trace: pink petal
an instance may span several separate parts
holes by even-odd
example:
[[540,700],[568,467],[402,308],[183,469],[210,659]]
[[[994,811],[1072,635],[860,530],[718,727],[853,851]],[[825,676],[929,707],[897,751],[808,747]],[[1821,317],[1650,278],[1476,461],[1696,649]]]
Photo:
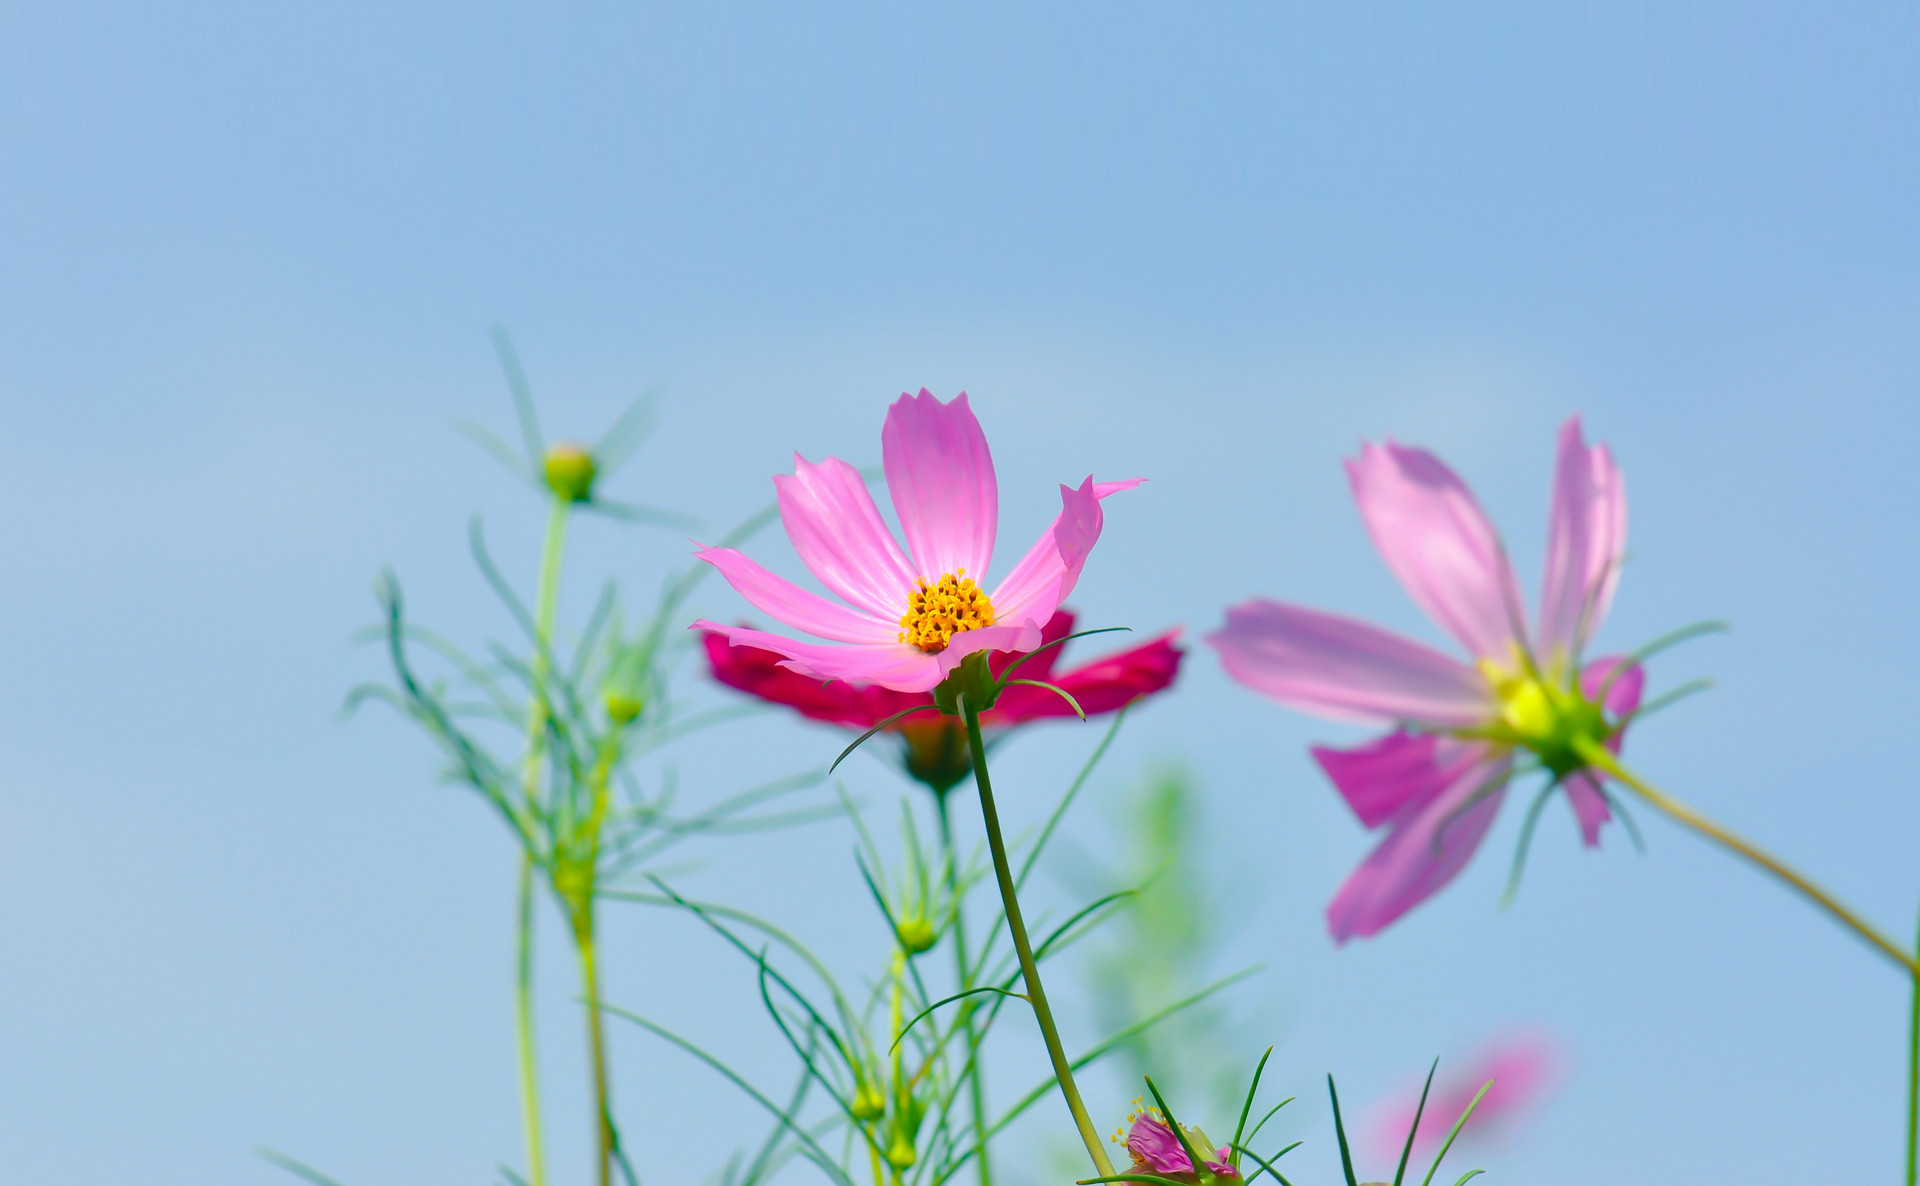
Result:
[[1560,650],[1570,659],[1576,659],[1605,616],[1619,576],[1620,562],[1626,547],[1627,508],[1623,477],[1605,445],[1586,447],[1578,414],[1562,425],[1552,499],[1539,628],[1540,653],[1548,661]]
[[[1032,658],[1020,667],[1018,677],[1051,681],[1051,674],[1067,646],[1063,644],[1033,654]],[[1072,611],[1062,609],[1056,611],[1042,628],[1042,646],[1058,641],[1073,633],[1076,616]],[[1000,675],[1018,656],[1002,655],[992,663],[995,676]]]
[[[1564,783],[1569,803],[1581,828],[1584,843],[1589,847],[1598,845],[1600,828],[1613,817],[1600,786],[1601,774],[1591,771],[1582,771],[1569,776]],[[1612,718],[1620,719],[1632,713],[1638,706],[1644,686],[1644,669],[1636,665],[1621,674],[1608,690],[1604,707]],[[1597,695],[1613,670],[1624,658],[1619,656],[1609,656],[1593,661],[1582,670],[1581,679],[1583,691],[1589,697]],[[1607,740],[1608,748],[1617,753],[1625,737],[1623,729]]]
[[[1618,719],[1626,717],[1637,709],[1644,689],[1645,669],[1636,664],[1612,681],[1603,706],[1609,716]],[[1581,683],[1584,694],[1590,698],[1597,695],[1615,668],[1625,660],[1624,656],[1613,655],[1597,658],[1582,668]],[[1616,753],[1623,735],[1617,734],[1608,743]]]
[[1563,782],[1563,788],[1581,830],[1584,845],[1594,847],[1599,844],[1600,830],[1612,818],[1610,809],[1596,777],[1586,770],[1570,774]]
[[955,634],[945,649],[930,657],[936,660],[943,677],[954,668],[967,656],[975,652],[989,650],[1020,653],[1031,652],[1040,645],[1042,637],[1040,627],[1029,622],[1016,624],[1010,623],[975,629]]
[[1096,484],[1090,476],[1077,488],[1061,486],[1062,508],[1060,515],[990,596],[997,620],[1046,622],[1071,591],[1104,524],[1100,501],[1112,494],[1139,486],[1144,478]]
[[799,557],[822,583],[845,600],[885,620],[896,621],[903,613],[916,575],[880,515],[857,469],[843,461],[830,457],[815,467],[796,453],[794,474],[774,477],[783,524]]
[[896,513],[919,574],[930,580],[963,569],[978,582],[984,578],[992,555],[997,525],[997,480],[986,440],[964,393],[945,405],[924,388],[915,396],[903,395],[890,407],[882,433],[884,468]]
[[[1462,1141],[1473,1141],[1499,1133],[1524,1117],[1558,1084],[1562,1059],[1557,1043],[1545,1032],[1525,1030],[1495,1036],[1458,1069],[1445,1072],[1434,1083],[1415,1142],[1415,1152],[1424,1156],[1438,1147],[1488,1079],[1494,1081],[1462,1130]],[[1398,1158],[1418,1110],[1420,1080],[1413,1079],[1406,1090],[1368,1109],[1367,1146],[1382,1160]]]
[[1356,503],[1379,552],[1411,596],[1431,617],[1476,656],[1512,662],[1511,643],[1525,639],[1523,612],[1516,582],[1498,536],[1466,485],[1435,454],[1390,443],[1385,445],[1365,444],[1360,457],[1346,463]]
[[772,573],[734,548],[702,547],[695,555],[715,566],[732,587],[756,607],[795,628],[817,636],[844,642],[898,644],[899,628],[896,624],[830,601],[801,588]]
[[1390,824],[1391,833],[1348,878],[1327,908],[1329,928],[1336,941],[1375,934],[1447,884],[1466,863],[1488,831],[1504,796],[1512,756],[1465,745],[1449,745],[1441,752],[1449,777],[1443,790],[1427,799],[1409,801]]
[[1432,734],[1417,734],[1399,730],[1362,746],[1345,750],[1317,746],[1310,751],[1364,826],[1370,829],[1382,825],[1411,800],[1430,797],[1443,787],[1446,773],[1437,764],[1436,755],[1439,739]]
[[1445,655],[1362,622],[1265,599],[1253,599],[1229,609],[1225,627],[1205,639],[1217,650],[1229,675],[1241,684],[1290,706],[1332,718],[1374,722],[1407,720],[1440,727],[1462,727],[1482,723],[1492,714],[1485,682],[1477,673]]
[[781,666],[822,681],[841,680],[859,686],[874,684],[900,692],[927,692],[945,676],[937,657],[902,643],[854,645],[829,645],[803,642],[772,633],[700,620],[690,628],[722,634],[733,645],[759,648],[781,656]]

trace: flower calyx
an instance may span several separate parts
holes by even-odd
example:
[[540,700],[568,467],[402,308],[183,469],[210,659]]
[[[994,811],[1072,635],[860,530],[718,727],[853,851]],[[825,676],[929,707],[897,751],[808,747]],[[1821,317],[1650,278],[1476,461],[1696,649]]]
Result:
[[1566,663],[1551,663],[1544,673],[1526,656],[1510,667],[1482,658],[1476,665],[1497,701],[1498,716],[1486,726],[1460,731],[1459,735],[1524,749],[1534,754],[1557,781],[1592,765],[1586,754],[1603,745],[1619,731],[1619,724],[1608,721],[1600,697],[1589,698],[1581,685],[1578,666]]
[[977,713],[991,709],[1003,687],[989,667],[988,652],[983,650],[968,654],[932,692],[936,709],[949,716],[962,716],[960,698],[964,695],[968,707]]

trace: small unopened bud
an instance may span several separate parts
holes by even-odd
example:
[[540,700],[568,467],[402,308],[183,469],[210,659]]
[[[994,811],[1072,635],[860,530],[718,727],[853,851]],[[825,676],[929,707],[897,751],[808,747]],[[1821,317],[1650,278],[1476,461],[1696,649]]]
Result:
[[861,1121],[870,1121],[880,1118],[885,1113],[885,1100],[879,1091],[870,1085],[862,1084],[856,1092],[851,1103],[851,1112],[854,1118]]
[[590,452],[580,445],[569,442],[559,442],[548,448],[544,461],[544,474],[547,484],[556,496],[568,502],[586,502],[591,498],[592,488],[596,475],[596,465]]
[[609,688],[603,695],[603,704],[609,718],[615,725],[624,726],[629,724],[639,716],[643,708],[643,703],[638,696]]
[[903,1170],[912,1166],[916,1160],[916,1152],[912,1143],[905,1134],[897,1134],[886,1153],[887,1161],[896,1169]]
[[937,943],[939,936],[931,921],[922,916],[903,918],[898,925],[899,939],[909,955],[917,955],[928,951]]

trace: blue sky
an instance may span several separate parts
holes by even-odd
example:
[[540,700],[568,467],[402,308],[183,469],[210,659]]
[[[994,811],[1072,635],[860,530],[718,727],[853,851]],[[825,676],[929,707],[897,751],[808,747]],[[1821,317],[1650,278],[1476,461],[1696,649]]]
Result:
[[[1912,738],[1920,288],[1920,34],[1911,6],[1643,5],[978,9],[944,16],[889,8],[339,6],[13,7],[0,19],[0,685],[0,1062],[0,1177],[24,1183],[286,1181],[251,1150],[283,1147],[354,1185],[482,1179],[519,1154],[509,1030],[508,844],[399,721],[334,716],[344,690],[381,667],[348,636],[372,617],[371,578],[397,565],[422,616],[467,639],[505,632],[464,556],[467,516],[482,513],[505,561],[531,568],[540,510],[449,427],[458,417],[511,427],[487,328],[513,330],[554,434],[590,436],[649,384],[664,391],[661,434],[613,489],[725,522],[761,504],[794,450],[875,462],[883,406],[901,390],[970,391],[1001,466],[1004,540],[1040,530],[1058,481],[1146,474],[1149,485],[1109,504],[1108,530],[1074,602],[1090,622],[1209,630],[1226,604],[1257,592],[1337,608],[1435,639],[1367,546],[1337,463],[1367,436],[1437,448],[1472,482],[1534,580],[1555,426],[1576,409],[1621,458],[1632,502],[1632,561],[1600,644],[1626,648],[1694,618],[1727,617],[1736,630],[1660,661],[1656,687],[1710,673],[1720,688],[1638,731],[1628,752],[1655,779],[1806,867],[1896,933],[1915,917]],[[1525,1133],[1481,1158],[1499,1181],[1887,1180],[1899,1159],[1904,984],[1870,954],[1731,859],[1650,818],[1644,858],[1615,836],[1589,854],[1550,816],[1516,906],[1496,909],[1517,812],[1454,888],[1378,940],[1332,948],[1318,912],[1369,841],[1310,766],[1306,744],[1358,736],[1243,696],[1197,651],[1176,694],[1132,721],[1075,833],[1092,850],[1145,763],[1180,757],[1199,779],[1222,873],[1251,888],[1220,966],[1270,965],[1236,1000],[1302,1095],[1330,1068],[1364,1098],[1509,1021],[1553,1028],[1571,1052],[1567,1085]],[[773,1071],[747,979],[691,931],[639,913],[610,922],[610,994]],[[695,1181],[739,1139],[750,1110],[702,1070],[632,1034],[620,1039],[617,1100],[652,1181]],[[708,850],[696,884],[788,913],[845,961],[869,959],[844,831],[825,827]],[[595,523],[576,534],[575,620],[601,574],[646,591],[686,553],[678,537]],[[579,1174],[586,1130],[566,966],[543,969],[557,1167]],[[715,792],[816,761],[838,738],[770,717],[742,727],[757,743],[682,759]],[[1007,751],[1008,815],[1030,820],[1094,742],[1059,725]],[[1334,1166],[1317,1104],[1295,1118],[1310,1179]],[[1007,1038],[1007,1090],[1038,1074],[1038,1048]],[[871,762],[849,781],[882,804],[904,788]],[[1095,1078],[1095,1106],[1119,1114],[1135,1090]],[[701,612],[742,612],[715,586]]]

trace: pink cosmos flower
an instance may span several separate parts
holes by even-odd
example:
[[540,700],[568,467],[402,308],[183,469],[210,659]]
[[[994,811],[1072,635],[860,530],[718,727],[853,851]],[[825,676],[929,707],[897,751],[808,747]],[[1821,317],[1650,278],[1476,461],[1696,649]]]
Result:
[[[1423,1155],[1436,1149],[1485,1083],[1493,1082],[1462,1131],[1462,1141],[1491,1139],[1510,1132],[1559,1084],[1563,1060],[1556,1043],[1544,1032],[1522,1031],[1497,1036],[1485,1044],[1461,1071],[1436,1080],[1422,1116],[1414,1144],[1414,1153]],[[1391,1159],[1399,1157],[1418,1110],[1420,1088],[1418,1083],[1369,1109],[1367,1145],[1376,1157]]]
[[[1137,1106],[1142,1102],[1136,1099],[1136,1111],[1129,1117],[1130,1125],[1123,1136],[1117,1131],[1111,1139],[1124,1144],[1132,1159],[1131,1173],[1155,1175],[1186,1183],[1202,1182],[1179,1139],[1157,1109]],[[1205,1180],[1220,1179],[1239,1180],[1239,1175],[1229,1160],[1230,1150],[1216,1147],[1198,1127],[1183,1126],[1188,1141],[1204,1161]]]
[[1265,599],[1230,607],[1225,628],[1208,637],[1233,679],[1284,704],[1325,717],[1391,725],[1391,732],[1355,749],[1315,748],[1314,757],[1367,828],[1386,828],[1387,836],[1343,885],[1327,909],[1334,938],[1373,935],[1453,879],[1490,829],[1520,753],[1529,753],[1565,793],[1588,846],[1611,815],[1601,781],[1578,751],[1584,744],[1603,743],[1617,752],[1625,722],[1638,705],[1644,676],[1637,664],[1617,671],[1618,657],[1582,663],[1581,655],[1611,602],[1626,541],[1626,502],[1622,476],[1605,446],[1587,447],[1576,415],[1560,431],[1539,622],[1530,632],[1502,541],[1464,483],[1433,453],[1396,444],[1364,444],[1360,456],[1346,463],[1355,501],[1379,552],[1415,601],[1469,652],[1469,663],[1355,620]]
[[906,548],[895,542],[856,468],[831,456],[816,466],[796,453],[794,474],[774,477],[783,525],[802,562],[840,601],[831,600],[782,579],[731,547],[702,547],[698,552],[751,604],[787,625],[828,644],[701,620],[695,627],[780,656],[780,666],[814,679],[914,693],[931,691],[969,654],[986,650],[1029,652],[1041,645],[1042,629],[1072,590],[1103,525],[1100,500],[1143,480],[1061,486],[1062,510],[1052,525],[988,595],[980,586],[992,559],[998,519],[997,480],[986,440],[964,393],[945,404],[924,389],[891,405],[882,432],[883,469]]

